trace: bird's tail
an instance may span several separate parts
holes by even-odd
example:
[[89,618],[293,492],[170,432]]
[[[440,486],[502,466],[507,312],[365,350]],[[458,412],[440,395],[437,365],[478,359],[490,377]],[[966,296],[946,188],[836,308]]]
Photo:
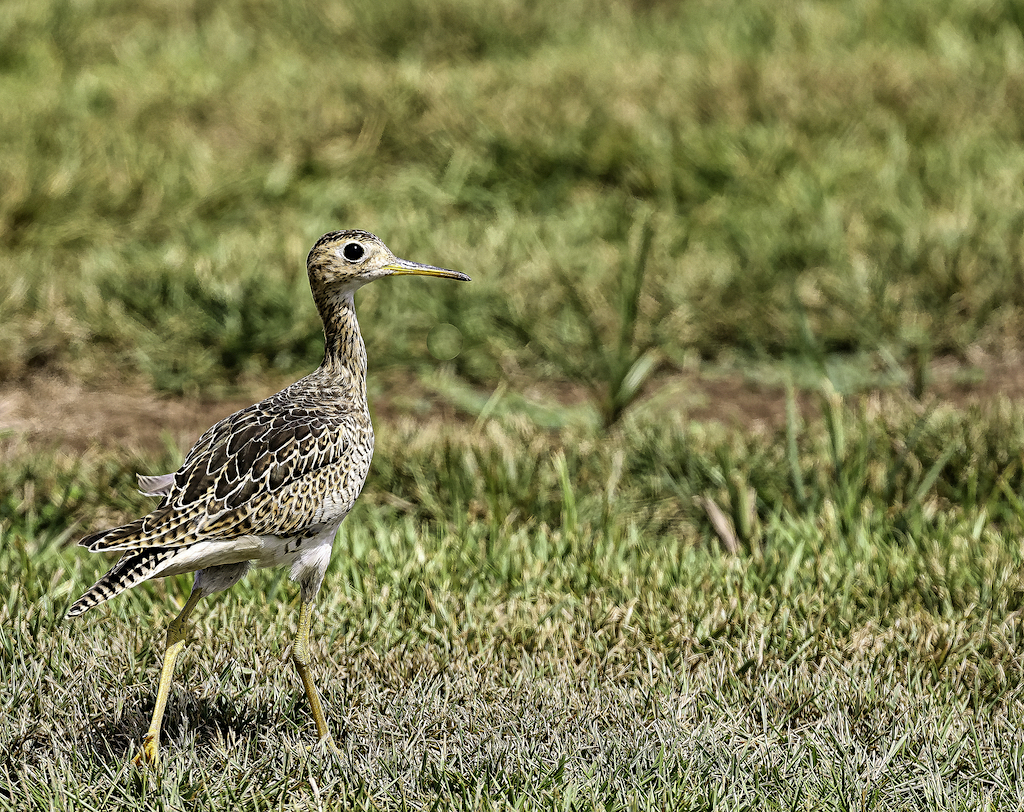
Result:
[[185,546],[197,540],[199,534],[195,518],[187,515],[176,516],[173,507],[163,506],[147,515],[121,526],[100,531],[84,537],[77,543],[93,552],[109,552],[113,551],[138,552],[148,549]]
[[151,577],[160,565],[177,551],[173,549],[163,548],[149,548],[139,551],[130,551],[124,554],[115,565],[72,605],[67,614],[67,618],[77,617],[90,609]]

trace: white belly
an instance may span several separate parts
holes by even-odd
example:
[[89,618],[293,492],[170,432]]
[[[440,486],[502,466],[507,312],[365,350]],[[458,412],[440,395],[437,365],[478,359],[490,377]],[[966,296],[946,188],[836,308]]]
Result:
[[291,578],[296,581],[301,580],[301,572],[310,569],[320,570],[320,578],[326,570],[329,563],[333,541],[339,525],[333,525],[318,535],[305,539],[283,538],[272,536],[260,537],[260,552],[250,559],[253,566],[261,568],[291,565]]
[[148,577],[162,577],[246,562],[258,568],[290,566],[290,578],[304,585],[313,583],[317,589],[329,564],[333,541],[341,521],[326,527],[316,535],[306,538],[290,538],[274,536],[249,536],[226,540],[203,541],[183,548]]

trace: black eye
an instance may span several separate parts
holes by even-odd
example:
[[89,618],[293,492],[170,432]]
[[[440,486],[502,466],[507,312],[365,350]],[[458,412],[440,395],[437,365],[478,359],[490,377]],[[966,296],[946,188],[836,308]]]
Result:
[[349,242],[343,247],[342,252],[345,259],[351,262],[355,262],[361,259],[365,255],[365,250],[362,245],[356,242]]

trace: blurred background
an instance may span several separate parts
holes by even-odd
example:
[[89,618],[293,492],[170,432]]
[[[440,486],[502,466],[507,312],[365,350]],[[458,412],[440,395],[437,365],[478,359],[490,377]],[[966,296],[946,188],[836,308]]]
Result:
[[304,254],[322,232],[349,227],[375,231],[399,256],[467,271],[475,281],[462,287],[409,279],[362,290],[358,303],[376,391],[386,396],[395,380],[477,412],[502,385],[505,405],[585,405],[581,419],[610,426],[630,407],[687,372],[738,371],[748,379],[854,392],[869,387],[927,389],[936,360],[962,385],[1012,373],[1024,336],[1024,11],[1018,2],[831,2],[576,0],[562,2],[363,0],[348,3],[67,0],[45,3],[8,1],[0,9],[0,376],[6,386],[45,372],[92,387],[130,386],[160,393],[219,396],[272,388],[318,364],[323,345],[304,274]]

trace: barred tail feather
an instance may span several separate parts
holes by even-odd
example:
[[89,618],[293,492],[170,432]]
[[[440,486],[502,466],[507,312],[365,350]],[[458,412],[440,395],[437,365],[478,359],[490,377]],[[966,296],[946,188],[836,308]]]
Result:
[[175,516],[171,508],[162,507],[147,515],[121,526],[97,532],[86,536],[79,540],[78,544],[94,552],[122,550],[128,552],[142,551],[144,549],[152,549],[184,546],[188,543],[196,540],[195,523],[190,517]]
[[138,538],[143,529],[142,518],[125,525],[96,532],[86,536],[79,540],[78,544],[95,552],[100,550],[115,549],[122,543],[130,543]]
[[127,553],[101,578],[71,606],[66,617],[73,618],[133,587],[152,576],[160,564],[175,554],[176,550],[156,548]]

